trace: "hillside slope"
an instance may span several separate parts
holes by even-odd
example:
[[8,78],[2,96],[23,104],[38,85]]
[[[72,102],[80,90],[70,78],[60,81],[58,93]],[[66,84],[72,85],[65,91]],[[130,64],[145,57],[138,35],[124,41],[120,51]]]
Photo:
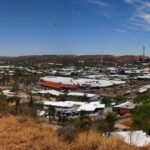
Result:
[[79,133],[72,142],[68,142],[58,135],[54,129],[53,129],[47,124],[36,121],[30,118],[22,117],[18,117],[8,116],[0,119],[0,150],[53,150],[148,150],[148,148],[137,148],[133,146],[130,146],[126,144],[119,139],[102,137],[97,133],[93,131],[91,131],[87,133]]

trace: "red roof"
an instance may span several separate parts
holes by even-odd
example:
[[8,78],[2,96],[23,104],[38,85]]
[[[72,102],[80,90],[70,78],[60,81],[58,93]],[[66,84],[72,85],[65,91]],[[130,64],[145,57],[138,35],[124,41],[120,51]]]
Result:
[[40,81],[42,82],[38,82],[38,85],[44,86],[56,89],[66,88],[67,89],[75,89],[78,87],[75,85],[65,84],[53,82],[47,81]]

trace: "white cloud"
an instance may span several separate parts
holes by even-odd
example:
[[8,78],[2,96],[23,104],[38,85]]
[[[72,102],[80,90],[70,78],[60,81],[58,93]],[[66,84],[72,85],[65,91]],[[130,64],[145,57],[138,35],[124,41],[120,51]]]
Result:
[[135,10],[132,16],[130,17],[129,22],[130,24],[135,26],[139,28],[142,28],[146,30],[150,30],[150,1],[146,0],[124,0],[124,3],[125,1],[128,5],[129,4],[135,8]]
[[141,14],[139,17],[148,23],[150,23],[150,14]]

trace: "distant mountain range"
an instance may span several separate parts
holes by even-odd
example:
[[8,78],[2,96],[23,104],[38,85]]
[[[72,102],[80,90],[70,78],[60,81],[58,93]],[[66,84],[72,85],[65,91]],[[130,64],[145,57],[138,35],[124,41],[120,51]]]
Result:
[[149,59],[150,57],[146,56],[144,57],[140,55],[125,55],[121,56],[105,55],[30,55],[28,56],[9,57],[2,56],[1,55],[0,60],[5,60],[3,61],[7,60],[22,61],[31,60],[31,61],[35,60],[35,61],[37,60],[42,61],[46,60],[44,61],[101,61],[118,62],[130,62],[139,61],[145,59]]

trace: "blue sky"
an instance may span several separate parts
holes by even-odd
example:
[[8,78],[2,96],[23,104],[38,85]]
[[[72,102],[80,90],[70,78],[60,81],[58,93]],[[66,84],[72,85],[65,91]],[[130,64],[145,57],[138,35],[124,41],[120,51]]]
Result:
[[0,55],[15,56],[21,55],[40,54],[112,54],[116,55],[133,54],[142,54],[142,46],[146,46],[146,54],[149,55],[150,53],[150,0],[0,0]]

